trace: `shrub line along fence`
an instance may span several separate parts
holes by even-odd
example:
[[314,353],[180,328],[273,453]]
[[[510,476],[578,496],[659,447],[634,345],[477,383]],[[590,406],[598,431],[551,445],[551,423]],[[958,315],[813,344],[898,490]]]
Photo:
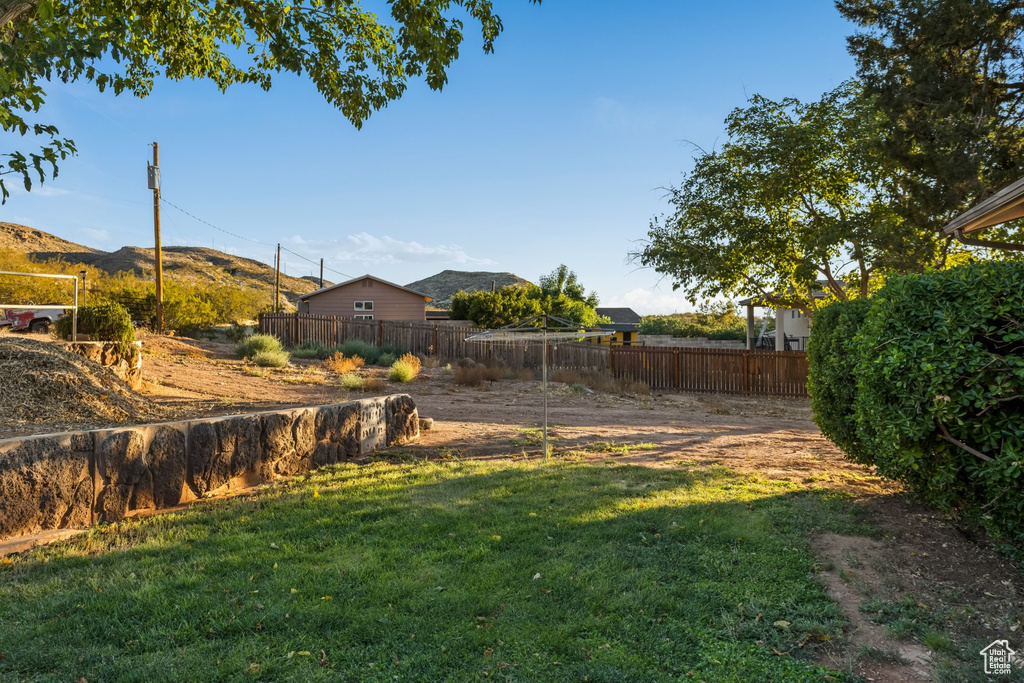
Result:
[[[581,343],[549,342],[547,359],[549,367],[605,372],[614,377],[644,383],[654,390],[807,397],[807,353],[800,351],[754,351],[730,349],[674,347],[622,347]],[[298,313],[294,314],[260,314],[258,332],[277,336],[285,345],[296,346],[310,341],[332,346],[355,338],[378,346],[392,346],[451,362],[466,358],[481,362],[496,362],[513,367],[537,368],[542,364],[542,344],[508,342],[482,344],[466,343],[466,338],[483,330],[475,327],[414,321],[368,321]]]

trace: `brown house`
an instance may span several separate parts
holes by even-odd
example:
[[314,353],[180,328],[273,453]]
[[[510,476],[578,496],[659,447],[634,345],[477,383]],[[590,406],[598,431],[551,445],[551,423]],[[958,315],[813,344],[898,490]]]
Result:
[[317,315],[326,315],[368,320],[398,320],[402,321],[425,320],[426,303],[432,301],[431,297],[390,282],[368,275],[360,277],[309,293],[300,297],[299,312]]

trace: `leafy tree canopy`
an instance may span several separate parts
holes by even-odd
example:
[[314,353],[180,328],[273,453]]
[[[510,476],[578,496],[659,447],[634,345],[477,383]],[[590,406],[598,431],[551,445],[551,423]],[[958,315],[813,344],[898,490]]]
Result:
[[822,301],[811,293],[823,289],[831,300],[866,296],[886,272],[917,272],[944,259],[944,240],[935,232],[907,221],[899,214],[899,176],[868,142],[881,134],[881,121],[871,100],[863,96],[855,83],[847,83],[812,104],[788,98],[778,102],[759,96],[752,97],[748,107],[735,109],[726,120],[729,138],[719,151],[701,153],[681,185],[668,190],[673,213],[651,221],[648,244],[633,255],[639,262],[671,277],[675,288],[682,288],[691,300],[738,295],[760,297],[767,305],[793,307],[812,314]]
[[1024,49],[1020,39],[1024,26],[1024,2],[1011,0],[837,0],[838,11],[862,29],[848,39],[849,50],[856,60],[860,79],[885,122],[886,135],[874,139],[881,153],[905,172],[902,189],[906,200],[899,207],[905,217],[922,227],[939,228],[954,215],[1020,176],[1018,162],[1024,153]]
[[472,320],[476,325],[488,329],[498,328],[534,316],[543,314],[554,315],[580,324],[585,327],[592,327],[607,320],[598,316],[595,309],[598,302],[596,293],[586,294],[576,275],[564,265],[560,265],[554,272],[540,278],[541,285],[514,285],[503,287],[496,291],[459,292],[453,295],[450,314],[453,319]]
[[[435,91],[446,85],[448,67],[458,58],[467,18],[480,28],[484,52],[490,52],[503,27],[491,0],[387,0],[391,18],[387,22],[355,0],[0,0],[0,127],[3,131],[41,139],[38,150],[6,152],[0,173],[20,176],[26,188],[58,172],[58,163],[76,151],[73,141],[62,137],[57,127],[38,118],[46,97],[44,86],[49,82],[92,81],[101,91],[128,92],[140,97],[148,95],[158,74],[173,80],[209,78],[222,90],[246,82],[269,90],[274,76],[284,71],[308,77],[322,95],[358,128],[374,112],[402,96],[411,79],[421,79]],[[0,176],[0,192],[4,201],[10,195]]]

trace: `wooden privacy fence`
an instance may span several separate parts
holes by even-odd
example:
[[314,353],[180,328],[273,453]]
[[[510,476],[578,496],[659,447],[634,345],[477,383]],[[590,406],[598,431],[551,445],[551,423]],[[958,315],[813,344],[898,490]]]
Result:
[[[550,341],[547,352],[549,367],[607,372],[614,377],[644,383],[652,389],[734,394],[807,397],[807,353],[799,351],[753,351],[729,349],[675,347],[624,347]],[[473,327],[414,321],[370,321],[304,314],[262,314],[259,318],[259,332],[276,336],[286,344],[293,346],[306,342],[317,342],[330,346],[354,339],[380,346],[391,346],[426,355],[434,356],[448,362],[468,358],[478,361],[492,361],[515,367],[538,368],[542,363],[543,344],[537,342],[521,343],[511,342],[467,343],[466,338],[483,330]]]

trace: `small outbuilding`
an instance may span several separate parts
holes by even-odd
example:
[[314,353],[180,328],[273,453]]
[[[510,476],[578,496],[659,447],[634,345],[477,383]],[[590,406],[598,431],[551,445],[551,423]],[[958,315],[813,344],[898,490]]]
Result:
[[366,320],[421,321],[426,319],[426,304],[433,300],[430,296],[370,275],[362,276],[300,296],[299,312],[315,315],[325,315]]

